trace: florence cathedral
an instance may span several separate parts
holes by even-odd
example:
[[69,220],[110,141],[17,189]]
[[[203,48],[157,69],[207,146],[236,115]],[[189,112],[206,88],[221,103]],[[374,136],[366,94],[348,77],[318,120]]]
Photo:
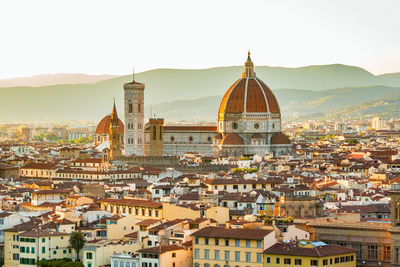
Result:
[[[144,120],[144,93],[145,85],[134,80],[129,83],[124,84],[124,123],[118,119],[114,103],[113,113],[103,118],[97,126],[95,134],[95,143],[99,150],[110,149],[110,153],[115,149],[122,149],[124,156],[180,156],[187,152],[199,153],[208,156],[218,156],[264,155],[271,152],[275,158],[293,151],[289,138],[281,132],[281,115],[279,105],[273,93],[261,79],[257,78],[249,51],[242,75],[228,89],[222,99],[218,111],[218,119],[217,126],[189,125],[166,125],[163,118],[150,118],[146,124]],[[118,152],[114,151],[113,155],[118,155]]]

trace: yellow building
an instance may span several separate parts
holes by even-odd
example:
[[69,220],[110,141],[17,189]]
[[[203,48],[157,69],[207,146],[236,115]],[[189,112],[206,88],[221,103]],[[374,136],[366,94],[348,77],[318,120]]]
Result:
[[34,190],[50,190],[53,183],[54,182],[48,181],[34,181],[25,184],[25,187],[30,188]]
[[147,248],[142,249],[138,250],[139,254],[139,260],[140,266],[169,267],[192,267],[192,255],[191,250],[187,247],[182,247],[175,245],[162,245],[164,246],[159,246]]
[[70,196],[66,197],[65,201],[67,208],[72,208],[79,207],[83,205],[89,205],[94,203],[94,201],[92,198],[84,197],[86,196],[72,195],[74,196]]
[[98,203],[100,203],[100,208],[114,214],[131,215],[135,216],[136,219],[141,219],[141,220],[153,218],[151,219],[159,219],[163,218],[162,209],[163,204],[158,202],[141,199],[125,199],[107,199],[99,200]]
[[277,243],[268,248],[264,252],[264,266],[329,266],[352,267],[356,267],[356,252],[354,249],[333,245],[328,245],[322,242],[313,242],[299,241],[301,242],[283,243]]
[[55,177],[55,172],[57,168],[57,164],[55,163],[30,163],[20,168],[19,172],[19,176],[22,178],[33,178],[50,179]]
[[194,238],[193,243],[193,267],[214,266],[225,266],[228,262],[230,266],[247,267],[259,267],[263,266],[263,252],[266,246],[273,244],[275,241],[275,234],[273,230],[253,229],[233,229],[214,227],[206,227],[190,235]]
[[111,260],[110,256],[119,253],[124,253],[129,252],[136,253],[137,250],[140,249],[141,245],[139,242],[127,242],[117,241],[101,240],[97,240],[86,244],[82,250],[82,262],[85,267],[111,266]]
[[139,231],[139,226],[136,224],[141,220],[135,219],[133,215],[129,215],[125,217],[114,218],[116,217],[116,216],[109,218],[107,218],[106,223],[107,221],[106,227],[107,225],[107,235],[109,240],[119,240],[123,239],[125,235],[135,232]]
[[21,229],[16,228],[5,231],[5,241],[4,245],[5,249],[5,266],[31,266],[36,264],[37,259],[43,260],[44,259],[55,259],[70,258],[75,254],[69,247],[69,234],[51,231],[38,230],[33,230],[21,232]]
[[114,214],[127,215],[125,216],[132,215],[137,219],[143,220],[150,219],[166,219],[171,220],[179,218],[195,219],[202,217],[213,219],[220,223],[224,223],[229,220],[229,209],[224,207],[214,206],[202,203],[196,204],[193,206],[186,207],[174,205],[167,203],[162,203],[141,199],[130,199],[126,198],[124,199],[107,199],[99,200],[100,205],[100,209],[108,211]]

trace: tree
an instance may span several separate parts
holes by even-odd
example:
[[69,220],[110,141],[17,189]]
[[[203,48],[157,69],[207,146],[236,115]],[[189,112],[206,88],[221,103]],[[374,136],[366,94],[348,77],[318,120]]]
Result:
[[73,231],[70,236],[69,243],[71,248],[75,249],[77,256],[77,260],[80,261],[79,257],[79,253],[82,248],[84,247],[86,240],[86,239],[83,234],[79,231]]

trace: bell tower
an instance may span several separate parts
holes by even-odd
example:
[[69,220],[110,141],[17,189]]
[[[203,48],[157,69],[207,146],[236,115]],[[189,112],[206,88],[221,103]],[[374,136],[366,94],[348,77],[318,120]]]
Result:
[[119,121],[116,108],[115,101],[114,99],[114,101],[113,108],[110,120],[109,136],[110,150],[110,155],[109,159],[111,160],[115,160],[121,157],[120,134],[120,130]]
[[140,156],[144,156],[144,93],[145,85],[141,83],[136,82],[133,73],[133,78],[132,82],[124,84],[124,96],[125,138],[124,144],[125,152],[125,156],[135,155]]

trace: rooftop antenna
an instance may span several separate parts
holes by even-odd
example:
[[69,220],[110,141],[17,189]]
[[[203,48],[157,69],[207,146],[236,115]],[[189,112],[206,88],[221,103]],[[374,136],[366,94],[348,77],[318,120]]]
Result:
[[134,66],[132,67],[133,71],[132,73],[133,83],[135,80],[134,74],[135,74],[134,70]]

